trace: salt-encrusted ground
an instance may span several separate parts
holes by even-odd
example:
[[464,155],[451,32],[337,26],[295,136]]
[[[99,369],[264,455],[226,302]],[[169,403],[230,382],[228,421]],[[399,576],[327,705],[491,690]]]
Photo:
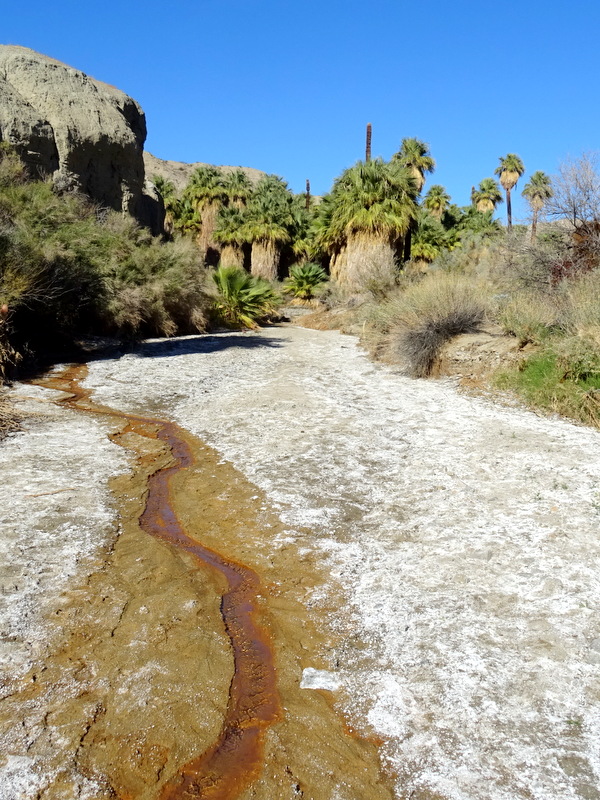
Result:
[[[270,542],[266,531],[264,547],[281,548],[290,538],[328,562],[333,579],[340,582],[348,601],[336,617],[323,622],[341,630],[345,643],[331,667],[345,687],[345,705],[355,719],[385,737],[385,756],[398,773],[398,798],[433,796],[453,800],[560,800],[600,797],[600,433],[458,394],[451,382],[414,382],[368,361],[351,337],[290,327],[246,334],[226,334],[147,343],[137,355],[92,363],[87,386],[95,388],[95,400],[123,410],[165,414],[206,440],[267,493],[287,524],[286,536]],[[310,601],[316,614],[327,586],[316,586]]]
[[[117,521],[107,480],[126,469],[126,457],[123,450],[109,441],[107,424],[90,417],[53,404],[58,393],[32,386],[20,385],[11,393],[19,407],[33,415],[24,423],[25,432],[11,434],[0,447],[0,698],[10,695],[12,683],[27,672],[34,661],[41,662],[61,628],[62,618],[59,613],[62,593],[77,579],[99,566],[94,562],[115,531]],[[47,775],[38,768],[37,760],[23,753],[15,755],[9,744],[0,739],[0,800],[33,799],[47,784]],[[96,796],[94,784],[90,783],[90,792],[79,795],[90,799]],[[23,724],[23,720],[14,719],[14,729]]]

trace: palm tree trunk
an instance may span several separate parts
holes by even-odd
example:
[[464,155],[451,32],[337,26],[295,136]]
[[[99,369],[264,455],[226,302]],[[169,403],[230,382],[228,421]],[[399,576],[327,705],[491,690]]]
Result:
[[216,229],[218,212],[221,206],[220,202],[213,202],[205,205],[201,212],[202,228],[198,240],[199,246],[204,255],[208,253],[209,249],[213,250],[220,251],[220,245],[214,239],[214,233]]
[[349,235],[347,242],[346,253],[344,268],[338,275],[338,281],[357,291],[384,289],[394,282],[397,272],[393,249],[388,239],[383,239],[370,234]]
[[342,247],[339,251],[335,252],[331,257],[330,261],[329,270],[331,278],[340,281],[340,274],[344,274],[346,270],[346,248]]
[[244,256],[242,248],[233,244],[227,244],[222,247],[220,259],[221,265],[226,267],[233,266],[243,269],[244,265]]
[[403,252],[402,259],[403,263],[408,262],[411,258],[412,235],[410,227],[406,232],[403,243]]
[[366,144],[365,161],[368,162],[371,160],[371,153],[372,131],[372,127],[371,123],[368,123],[366,129]]
[[510,189],[506,189],[507,209],[507,225],[509,232],[512,228],[512,215],[511,198],[511,194]]
[[251,268],[251,274],[255,277],[259,277],[268,280],[276,280],[280,255],[279,250],[276,244],[270,241],[257,241],[252,243]]
[[533,215],[531,233],[531,240],[533,243],[536,239],[537,233],[538,211],[535,207],[533,210]]

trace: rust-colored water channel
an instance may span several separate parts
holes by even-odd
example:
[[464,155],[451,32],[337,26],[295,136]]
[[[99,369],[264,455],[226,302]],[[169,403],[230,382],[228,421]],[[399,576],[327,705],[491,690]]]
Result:
[[182,430],[173,423],[153,418],[126,414],[92,402],[87,391],[80,384],[86,373],[86,366],[74,366],[57,375],[51,375],[40,381],[40,385],[68,393],[68,397],[61,401],[82,411],[113,417],[126,422],[126,429],[145,437],[158,438],[166,444],[172,455],[172,463],[150,475],[146,505],[138,523],[144,531],[191,555],[200,562],[219,572],[227,582],[227,589],[221,599],[221,613],[234,655],[234,673],[230,686],[228,706],[220,735],[210,748],[180,768],[179,774],[164,786],[159,796],[160,800],[182,800],[186,798],[206,798],[212,800],[233,800],[258,776],[262,763],[264,731],[279,717],[280,708],[272,651],[268,637],[257,620],[257,597],[260,588],[258,575],[247,567],[228,559],[200,544],[186,533],[175,512],[172,500],[171,485],[174,475],[194,464],[194,455]]

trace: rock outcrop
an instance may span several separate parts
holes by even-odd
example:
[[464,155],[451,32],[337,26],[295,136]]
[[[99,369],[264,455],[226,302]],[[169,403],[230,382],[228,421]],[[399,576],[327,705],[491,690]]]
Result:
[[146,136],[145,116],[137,102],[122,92],[58,61],[20,46],[0,45],[0,141],[10,141],[33,173],[51,176],[58,186],[79,189],[104,206],[127,212],[156,230],[160,227],[160,200],[145,187],[143,147]]

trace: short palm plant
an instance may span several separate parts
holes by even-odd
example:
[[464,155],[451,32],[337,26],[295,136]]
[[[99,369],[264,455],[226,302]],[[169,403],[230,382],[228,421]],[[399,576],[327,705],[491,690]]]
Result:
[[327,281],[327,275],[320,265],[313,263],[306,263],[290,267],[289,277],[285,281],[284,291],[289,294],[292,294],[294,298],[307,301],[312,299],[316,288]]
[[271,285],[266,281],[255,278],[237,267],[219,267],[213,274],[213,279],[218,293],[215,302],[215,309],[221,318],[227,325],[248,327],[252,329],[256,328],[259,321],[267,319],[275,314],[278,304],[278,298]]

